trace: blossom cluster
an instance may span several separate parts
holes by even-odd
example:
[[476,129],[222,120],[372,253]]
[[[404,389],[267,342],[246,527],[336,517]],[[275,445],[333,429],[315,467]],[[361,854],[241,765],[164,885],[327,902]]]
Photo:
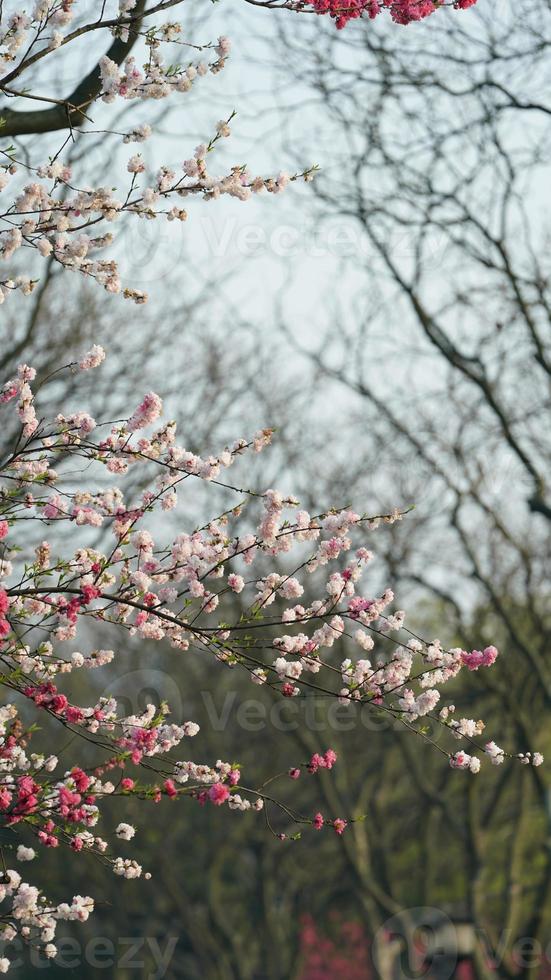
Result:
[[[41,42],[46,50],[52,50],[60,45],[63,37],[61,29],[69,25],[73,17],[73,2],[59,3],[54,0],[36,0],[29,12],[20,9],[0,21],[0,73],[4,75],[16,59],[19,52],[26,49],[28,45],[36,41]],[[48,34],[44,33],[48,25]]]
[[[123,189],[78,187],[69,165],[62,158],[63,145],[49,160],[32,162],[8,145],[0,146],[0,195],[12,198],[0,210],[0,262],[12,262],[21,249],[31,249],[44,259],[98,282],[110,293],[119,293],[141,305],[147,298],[145,291],[122,283],[116,257],[103,254],[115,244],[111,225],[123,216],[150,220],[162,215],[169,221],[186,221],[187,215],[182,199],[194,194],[211,201],[225,194],[243,201],[263,190],[277,194],[296,179],[311,180],[316,168],[311,167],[293,175],[283,172],[267,178],[253,175],[245,165],[234,166],[226,175],[209,174],[205,160],[219,138],[230,136],[229,119],[218,122],[213,140],[196,148],[194,155],[178,164],[161,164],[154,175],[144,177],[146,165],[138,153],[128,160],[129,184]],[[7,98],[23,97],[59,105],[59,100],[46,98],[29,90],[10,87],[29,69],[83,35],[100,29],[124,41],[139,39],[146,58],[141,65],[133,53],[120,65],[104,54],[98,61],[100,90],[95,97],[102,102],[160,100],[172,94],[187,93],[202,76],[223,70],[232,46],[224,34],[216,42],[197,46],[183,39],[182,25],[176,22],[144,24],[144,19],[166,7],[163,3],[137,16],[135,0],[121,0],[114,16],[108,17],[106,4],[98,20],[72,30],[76,0],[36,0],[29,10],[0,11],[0,89]],[[430,0],[300,0],[282,6],[330,15],[339,27],[364,14],[374,18],[385,7],[399,24],[426,17],[441,5]],[[15,272],[0,273],[0,303],[16,290],[27,296],[37,284],[32,276]],[[70,124],[93,133],[87,105],[64,103]],[[111,133],[127,143],[143,143],[152,133],[150,124],[136,120],[127,133]],[[203,57],[185,64],[165,58],[166,44],[195,48]],[[456,0],[454,7],[469,7],[475,0]],[[101,130],[107,135],[111,132],[106,124]],[[203,56],[212,52],[213,61]],[[166,8],[176,6],[171,0]]]
[[[141,70],[138,66],[134,57],[128,57],[122,68],[106,56],[101,57],[99,65],[102,84],[101,100],[106,103],[114,102],[118,95],[126,100],[139,99],[162,99],[174,92],[182,93],[190,91],[195,80],[206,75],[209,71],[215,75],[223,69],[231,47],[229,39],[224,36],[219,37],[215,50],[218,58],[209,64],[204,60],[175,68],[164,63],[162,49],[158,37],[148,39],[150,58]],[[165,40],[173,40],[169,35]]]
[[[187,220],[184,199],[193,195],[209,201],[226,194],[243,202],[263,190],[278,195],[291,181],[312,179],[315,167],[293,174],[281,172],[269,177],[256,176],[241,164],[218,176],[207,169],[207,158],[220,138],[229,137],[232,116],[217,123],[214,137],[200,144],[186,160],[162,164],[149,174],[140,153],[130,157],[117,187],[78,186],[78,176],[63,157],[63,147],[46,161],[17,153],[13,146],[0,144],[0,263],[15,265],[22,254],[30,249],[43,259],[95,281],[111,293],[119,293],[139,304],[148,300],[145,291],[122,283],[118,263],[113,251],[117,244],[111,227],[122,218],[150,220],[160,217],[171,222]],[[104,54],[98,61],[99,102],[112,103],[119,98],[127,101],[146,102],[188,92],[196,82],[209,73],[216,75],[225,67],[231,48],[230,39],[221,35],[216,42],[197,46],[181,40],[182,26],[173,22],[132,29],[132,37],[141,39],[146,59],[140,66],[136,56],[129,54],[121,66]],[[59,32],[73,19],[73,3],[38,0],[30,12],[0,13],[0,62],[5,73],[0,88],[8,97],[19,94],[10,84],[30,67],[51,54],[53,49],[77,39],[85,28],[63,35]],[[37,280],[26,274],[0,271],[0,304],[16,290],[26,296],[34,290]],[[114,137],[126,143],[142,143],[151,137],[152,129],[148,122],[136,120],[126,133],[112,132],[105,123],[101,129],[106,138]],[[106,19],[105,26],[123,40],[127,35],[135,4],[127,0],[119,5],[119,21]],[[190,63],[175,63],[164,58],[166,45],[175,43],[198,50],[203,56]],[[66,103],[75,125],[89,133],[94,131],[85,106],[76,107]],[[103,26],[103,16],[89,27],[97,30]],[[25,98],[35,97],[31,90]]]
[[[386,9],[395,23],[403,25],[424,19],[446,4],[433,0],[308,0],[308,6],[312,7],[317,14],[328,14],[334,21],[338,30],[344,28],[350,21],[366,15],[369,19],[373,19]],[[477,0],[454,0],[453,5],[454,9],[465,9],[475,4]]]
[[[35,371],[24,363],[0,391],[0,403],[6,413],[13,404],[20,429],[16,445],[0,467],[0,636],[3,682],[12,699],[0,709],[0,823],[23,837],[17,848],[18,861],[33,860],[36,847],[91,851],[119,877],[140,878],[144,869],[135,857],[114,853],[107,836],[95,832],[105,797],[131,796],[154,804],[184,796],[200,804],[253,813],[280,802],[243,782],[240,765],[219,759],[213,764],[173,754],[199,733],[198,724],[185,718],[170,721],[168,704],[150,704],[139,714],[125,714],[114,697],[101,697],[90,704],[74,704],[63,689],[64,676],[116,662],[116,649],[74,650],[82,626],[94,624],[150,642],[166,642],[182,656],[197,654],[218,665],[243,669],[254,684],[267,685],[282,697],[303,697],[312,687],[350,707],[363,704],[388,713],[414,733],[419,719],[430,718],[468,748],[447,752],[451,768],[478,771],[485,756],[496,766],[509,754],[492,741],[482,743],[483,721],[456,717],[453,704],[440,707],[442,688],[462,671],[492,668],[499,654],[494,645],[479,650],[445,649],[439,640],[425,641],[410,633],[391,589],[372,597],[360,586],[374,554],[356,539],[403,518],[401,511],[370,518],[345,507],[312,516],[298,501],[271,488],[263,492],[237,490],[225,474],[242,456],[266,449],[273,430],[260,430],[251,440],[239,439],[215,454],[198,455],[176,441],[176,423],[162,420],[163,400],[148,391],[126,421],[101,426],[86,410],[60,413],[48,423],[35,408]],[[52,941],[57,918],[77,917],[92,909],[92,900],[75,898],[72,906],[50,907],[35,887],[12,875],[1,895],[12,902],[4,920],[26,940],[41,944],[47,955],[55,955]],[[91,769],[77,760],[62,770],[54,753],[28,751],[33,731],[20,718],[12,695],[16,694],[37,714],[85,739],[96,748],[100,760]],[[177,525],[175,534],[163,541],[164,525],[155,516],[177,508],[179,495],[199,481],[239,494],[240,501],[198,529]],[[332,769],[337,755],[331,748],[286,771],[292,780]],[[318,831],[327,826],[342,836],[352,817],[300,816],[285,806],[285,815]],[[106,352],[97,344],[69,369],[87,371],[101,366]],[[85,537],[44,539],[44,523],[53,530],[73,525]],[[133,842],[136,828],[121,821],[113,832],[114,842]],[[102,547],[86,545],[86,528],[101,529]],[[518,757],[523,764],[541,765],[542,755],[531,750]],[[126,491],[125,475],[138,467],[143,477]],[[71,483],[64,476],[64,463],[71,460]],[[80,468],[82,476],[75,490],[73,473]],[[279,832],[281,841],[300,837]],[[346,642],[348,657],[337,654]]]
[[[99,283],[110,293],[119,293],[139,304],[147,301],[147,294],[136,288],[123,288],[115,258],[101,258],[101,252],[115,243],[112,231],[97,233],[98,225],[111,225],[125,215],[149,221],[161,216],[170,221],[186,221],[187,215],[182,200],[193,195],[209,201],[226,194],[243,202],[263,190],[276,195],[297,179],[311,181],[315,168],[291,175],[283,172],[274,177],[253,176],[245,166],[235,166],[226,175],[214,176],[207,170],[207,157],[219,138],[230,135],[228,121],[219,121],[215,137],[207,144],[199,144],[190,158],[183,161],[178,169],[164,165],[140,187],[140,177],[146,169],[140,154],[133,155],[128,162],[129,188],[119,197],[109,188],[79,189],[74,186],[71,168],[58,161],[37,167],[18,161],[12,153],[3,153],[8,161],[0,169],[0,192],[8,186],[10,179],[21,171],[30,172],[33,179],[22,187],[13,200],[0,215],[0,262],[10,260],[23,247],[32,248],[44,259],[53,259],[66,270],[75,271]],[[3,277],[0,272],[0,304],[17,288],[24,294],[30,294],[37,282],[27,276]]]

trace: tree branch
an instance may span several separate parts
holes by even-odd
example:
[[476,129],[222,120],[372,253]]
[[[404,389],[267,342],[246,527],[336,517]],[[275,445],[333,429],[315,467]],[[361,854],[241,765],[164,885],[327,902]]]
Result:
[[[77,86],[69,96],[47,110],[18,111],[7,109],[2,109],[0,133],[3,137],[49,132],[73,128],[82,125],[86,118],[85,109],[95,101],[101,92],[102,87],[99,62]],[[142,22],[146,0],[138,0],[133,18],[133,25],[125,42],[116,37],[105,55],[118,65],[122,64],[132,49],[139,35],[139,29]]]

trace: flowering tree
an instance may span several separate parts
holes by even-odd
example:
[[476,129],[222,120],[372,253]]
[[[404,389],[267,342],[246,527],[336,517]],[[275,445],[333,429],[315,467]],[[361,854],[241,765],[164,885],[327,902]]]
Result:
[[[1,10],[0,37],[0,61],[3,70],[0,91],[8,101],[20,99],[40,104],[40,108],[22,111],[6,105],[2,108],[1,133],[4,138],[68,129],[71,139],[76,128],[86,129],[94,102],[160,100],[174,93],[187,93],[208,71],[217,74],[224,68],[231,47],[228,38],[220,37],[216,43],[198,45],[183,39],[182,26],[172,21],[160,24],[151,18],[181,4],[182,0],[163,0],[148,7],[145,0],[121,0],[111,16],[104,1],[99,16],[89,20],[84,10],[82,23],[72,24],[79,5],[72,0],[38,0],[30,12]],[[197,194],[208,200],[225,193],[243,200],[260,191],[279,192],[293,179],[311,180],[314,167],[293,176],[283,174],[271,179],[252,176],[244,166],[236,166],[221,178],[208,174],[206,158],[219,138],[230,136],[230,119],[218,122],[215,134],[184,162],[179,173],[166,166],[161,166],[151,186],[140,187],[138,178],[146,169],[139,153],[128,160],[129,183],[121,201],[105,188],[79,188],[62,157],[63,145],[46,159],[33,164],[19,158],[14,147],[4,146],[0,151],[4,162],[0,176],[0,190],[4,190],[19,171],[31,179],[2,216],[1,258],[9,261],[23,246],[101,283],[110,292],[122,291],[115,259],[96,258],[96,254],[112,244],[113,234],[102,229],[125,213],[151,220],[162,213],[170,221],[186,221],[187,215],[181,199]],[[271,0],[245,0],[267,9],[280,6],[296,12],[329,13],[339,27],[366,13],[371,18],[386,6],[400,24],[427,16],[441,5],[430,0],[353,0],[344,6],[340,0],[287,1],[279,5]],[[67,97],[44,96],[36,74],[57,55],[62,57],[100,31],[114,38],[108,50]],[[31,293],[36,280],[23,273],[13,278],[0,278],[0,300],[16,289]],[[128,143],[141,143],[152,135],[150,125],[137,122],[124,134],[111,132]],[[191,61],[167,62],[163,54],[166,44],[194,52]],[[140,68],[131,52],[139,41],[145,46],[145,63]],[[141,304],[146,298],[142,291],[126,288],[123,295]],[[469,7],[474,0],[457,0],[455,7]],[[59,62],[59,77],[65,62]]]
[[[298,502],[271,489],[261,494],[236,488],[221,475],[243,454],[264,450],[273,435],[269,429],[203,460],[176,443],[174,422],[164,423],[147,438],[141,431],[158,421],[163,405],[156,393],[148,392],[129,419],[104,428],[83,410],[39,421],[32,389],[34,369],[22,364],[16,377],[7,382],[0,397],[4,404],[15,402],[22,427],[18,442],[2,464],[2,555],[0,573],[5,584],[0,593],[3,680],[11,699],[2,709],[2,786],[0,800],[4,827],[33,836],[39,846],[90,850],[117,874],[131,879],[143,873],[137,859],[116,854],[106,838],[93,834],[105,796],[132,795],[151,803],[187,795],[198,803],[264,812],[270,830],[269,806],[281,808],[292,825],[320,831],[329,825],[341,836],[347,827],[347,815],[302,814],[267,788],[277,773],[258,785],[245,779],[232,761],[192,761],[187,750],[178,758],[173,751],[199,732],[192,719],[168,720],[169,705],[150,705],[142,715],[121,716],[115,698],[104,697],[92,705],[73,705],[59,687],[58,675],[101,667],[115,659],[115,650],[69,651],[83,625],[94,620],[115,630],[159,642],[165,640],[185,656],[191,649],[227,666],[247,671],[253,684],[270,685],[287,698],[306,696],[312,689],[351,705],[367,703],[399,720],[404,727],[431,742],[418,719],[429,716],[470,750],[435,747],[448,755],[451,767],[479,772],[481,752],[499,765],[507,754],[492,741],[480,744],[483,722],[454,717],[453,705],[435,712],[442,686],[461,671],[492,666],[498,654],[492,645],[481,651],[445,650],[438,640],[427,643],[405,629],[403,611],[389,613],[393,592],[369,599],[357,590],[372,553],[353,539],[402,517],[400,512],[370,518],[345,508],[314,516],[298,508]],[[20,934],[54,957],[55,922],[61,918],[86,919],[94,904],[88,897],[54,907],[15,871],[7,870],[2,890],[11,902],[4,915],[5,939]],[[158,540],[153,515],[175,509],[182,484],[198,480],[217,485],[239,495],[239,501],[202,527],[183,531],[169,542]],[[18,717],[18,696],[91,744],[100,758],[92,768],[79,765],[78,758],[61,774],[57,757],[28,749],[35,726]],[[37,537],[33,553],[17,548],[17,530],[28,520],[56,528],[70,524],[82,529],[108,526],[111,539],[102,552],[81,542],[75,550],[60,537],[57,545]],[[326,748],[278,777],[292,780],[334,767],[337,754]],[[150,472],[149,486],[134,500],[127,499],[120,481],[135,466]],[[247,612],[229,623],[219,617],[221,598],[247,591]],[[360,656],[340,662],[329,653],[345,633],[352,636]],[[105,354],[97,345],[70,369],[98,368]],[[394,649],[389,657],[365,658],[375,645],[374,637],[390,638]],[[93,491],[97,468],[120,479],[117,485]],[[245,520],[249,498],[261,503],[260,521]],[[121,822],[113,837],[128,841],[134,837],[134,826]],[[53,467],[70,458],[72,477],[61,478]],[[285,556],[291,571],[265,571],[280,556]],[[16,843],[18,860],[32,860],[35,849]],[[542,755],[526,753],[519,761],[540,765]],[[311,576],[313,598],[301,604]],[[71,487],[76,467],[87,476]]]
[[[493,741],[482,739],[483,721],[456,717],[453,705],[441,705],[441,688],[461,671],[490,668],[499,654],[492,644],[481,650],[447,649],[437,640],[426,641],[410,632],[389,588],[377,597],[360,592],[361,577],[373,558],[365,539],[379,526],[401,520],[406,511],[372,516],[341,507],[313,515],[276,490],[241,489],[223,475],[241,456],[264,450],[273,436],[269,428],[203,459],[177,443],[175,422],[160,423],[162,399],[149,391],[128,419],[98,422],[81,407],[43,418],[34,368],[22,363],[0,393],[4,413],[15,405],[19,433],[1,463],[0,516],[0,619],[2,682],[10,697],[0,710],[2,737],[0,813],[11,840],[7,853],[25,863],[43,847],[87,851],[124,878],[142,877],[142,865],[119,844],[134,839],[135,827],[123,822],[101,835],[94,833],[106,797],[137,797],[146,805],[187,797],[196,804],[257,812],[281,841],[297,840],[303,831],[345,833],[351,814],[298,812],[286,792],[272,789],[334,768],[336,752],[324,746],[283,773],[242,774],[234,760],[194,759],[186,743],[199,732],[193,719],[169,718],[169,704],[150,704],[142,714],[124,714],[114,698],[103,697],[91,704],[77,705],[64,693],[62,675],[99,668],[116,660],[117,635],[168,643],[182,656],[196,654],[248,674],[253,684],[270,686],[282,698],[303,698],[313,691],[351,707],[367,703],[443,753],[452,768],[478,772],[483,755],[499,765],[508,754]],[[181,25],[150,20],[179,2],[122,1],[112,17],[105,2],[97,19],[71,25],[78,3],[39,1],[30,13],[6,13],[1,35],[4,96],[48,103],[48,109],[3,111],[3,138],[60,130],[89,132],[91,104],[158,99],[188,91],[203,75],[222,71],[231,48],[226,37],[201,47],[182,40]],[[128,158],[126,191],[119,198],[105,187],[81,188],[63,158],[63,146],[35,161],[12,145],[2,146],[1,190],[12,196],[0,215],[0,257],[14,267],[0,277],[0,297],[32,293],[38,279],[18,267],[24,254],[30,263],[47,260],[141,304],[146,294],[121,283],[115,258],[100,255],[114,240],[104,226],[122,218],[186,220],[183,198],[195,195],[210,201],[226,193],[243,201],[263,190],[277,195],[290,181],[311,179],[315,168],[269,177],[254,176],[241,164],[219,178],[208,172],[207,161],[219,140],[230,135],[231,116],[175,170],[163,164],[151,181],[139,153]],[[6,863],[0,893],[4,942],[17,936],[55,957],[54,932],[59,919],[87,920],[94,904],[87,895],[56,905]],[[68,98],[47,97],[18,80],[67,47],[96,31],[111,32],[112,45]],[[232,495],[224,511],[197,528],[182,525],[168,540],[163,515],[177,509],[179,494],[201,481]],[[263,3],[259,6],[330,14],[341,28],[348,19],[387,8],[400,23],[429,14],[439,5],[410,3]],[[98,625],[114,634],[112,648],[77,652],[87,625]],[[61,373],[98,369],[106,354],[97,344],[77,362],[60,367],[49,379],[54,386]],[[45,733],[58,725],[70,732],[72,759],[60,761],[48,748]],[[149,125],[138,120],[124,134],[105,127],[106,137],[139,144],[152,134]],[[162,54],[168,43],[194,49],[191,63],[168,63]],[[430,739],[422,718],[441,726],[450,739],[446,748]],[[270,815],[277,810],[288,821],[288,833],[274,831]],[[339,658],[339,639],[352,640],[357,657]],[[141,68],[130,51],[139,42],[147,49]],[[520,763],[540,765],[540,753],[521,753]],[[77,751],[84,743],[95,759],[90,766]],[[102,546],[91,545],[90,529],[100,529]],[[126,476],[138,471],[140,491]],[[229,599],[241,595],[238,614]],[[7,972],[9,959],[1,957],[0,971]]]

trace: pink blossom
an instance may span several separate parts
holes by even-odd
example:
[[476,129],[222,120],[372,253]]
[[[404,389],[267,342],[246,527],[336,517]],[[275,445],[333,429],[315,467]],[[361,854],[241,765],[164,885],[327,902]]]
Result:
[[499,654],[496,646],[488,646],[483,651],[473,650],[471,653],[463,652],[461,656],[462,663],[472,671],[477,670],[482,666],[491,666],[496,660]]
[[104,348],[99,345],[94,345],[87,353],[83,355],[79,361],[79,366],[80,370],[85,371],[98,367],[105,359],[106,355]]
[[230,795],[229,789],[224,783],[217,782],[212,785],[208,791],[208,797],[214,805],[219,806],[223,804],[227,800]]
[[227,578],[228,585],[234,592],[238,594],[242,591],[245,586],[245,582],[242,576],[232,573]]
[[145,427],[158,419],[162,412],[162,401],[160,397],[150,390],[144,397],[142,401],[127,423],[127,428],[131,433]]

